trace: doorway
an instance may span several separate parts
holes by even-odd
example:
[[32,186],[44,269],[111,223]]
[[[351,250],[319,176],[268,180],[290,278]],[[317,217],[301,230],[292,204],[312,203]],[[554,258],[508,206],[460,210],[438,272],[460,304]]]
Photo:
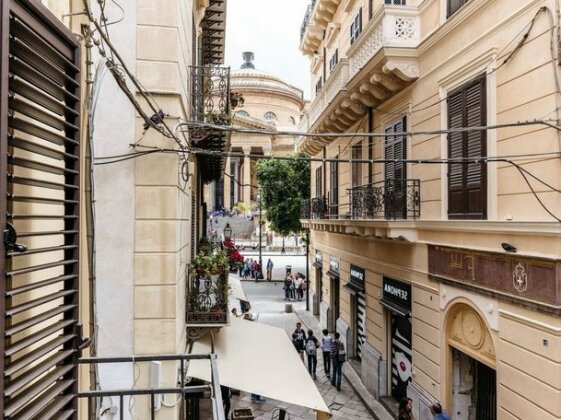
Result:
[[320,308],[323,296],[323,273],[321,268],[316,268],[315,273],[315,282],[316,300],[316,304],[314,308],[314,315],[319,315],[320,313]]
[[336,331],[336,323],[339,316],[340,308],[340,278],[337,276],[330,276],[330,313],[328,319],[328,329],[331,331]]
[[479,419],[494,420],[497,418],[496,407],[496,373],[494,369],[456,349],[452,347],[452,412],[455,413],[455,419],[462,420],[475,420]]
[[411,317],[402,315],[394,312],[390,312],[390,318],[391,326],[390,330],[391,336],[390,348],[391,352],[391,395],[396,401],[400,401],[407,396],[407,388],[412,378],[412,328]]

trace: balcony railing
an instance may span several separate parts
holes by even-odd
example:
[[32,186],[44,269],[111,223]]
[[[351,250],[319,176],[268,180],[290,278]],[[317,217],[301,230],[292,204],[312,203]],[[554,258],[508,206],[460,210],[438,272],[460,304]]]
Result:
[[302,207],[301,218],[306,219],[345,219],[358,220],[381,219],[392,220],[401,219],[416,219],[420,217],[420,179],[389,179],[384,181],[351,188],[347,190],[349,199],[347,203],[330,204],[328,197],[317,197],[304,203]]
[[201,149],[217,152],[216,154],[201,155],[197,157],[200,163],[200,176],[204,183],[221,179],[224,171],[226,159],[222,153],[229,151],[230,132],[206,126],[203,124],[210,124],[220,126],[231,126],[230,101],[230,67],[191,66],[190,70],[191,80],[191,100],[189,134],[190,139]]
[[311,21],[312,14],[316,0],[312,0],[310,4],[307,8],[306,11],[301,27],[300,40],[302,41],[306,32],[308,25],[310,25]]
[[230,67],[202,66],[190,66],[191,78],[191,121],[196,122],[202,122],[214,124],[226,125],[230,124]]
[[[126,357],[85,357],[78,359],[78,364],[101,366],[111,364],[121,364],[140,365],[155,362],[174,362],[179,364],[179,380],[176,387],[146,388],[141,386],[127,389],[83,390],[78,391],[77,397],[88,400],[88,418],[97,418],[100,408],[97,404],[107,398],[111,403],[102,414],[108,414],[113,418],[123,419],[129,416],[125,413],[129,410],[129,398],[135,397],[140,401],[136,403],[141,406],[143,397],[147,399],[149,412],[144,418],[156,419],[156,411],[160,409],[164,395],[174,394],[170,397],[176,400],[179,405],[179,411],[184,413],[184,418],[190,418],[191,412],[195,411],[191,407],[198,404],[201,398],[209,398],[212,402],[213,419],[226,420],[222,402],[216,355],[215,353],[205,354],[174,354]],[[186,373],[188,361],[208,359],[211,367],[211,384],[206,384],[188,377]],[[113,406],[114,396],[119,403]]]
[[228,273],[210,275],[206,273],[190,273],[188,277],[187,301],[186,314],[186,323],[190,326],[220,326],[228,323]]
[[[380,7],[357,40],[349,50],[347,58],[343,58],[325,82],[323,88],[312,101],[309,108],[308,126],[312,127],[318,120],[326,115],[325,111],[332,102],[338,102],[340,98],[350,95],[348,90],[349,83],[377,54],[383,47],[400,48],[413,48],[418,45],[420,38],[420,22],[418,8],[410,6],[394,6],[386,5]],[[407,85],[394,77],[393,82],[397,86],[390,86],[394,95]],[[400,68],[395,71],[408,73],[408,68]],[[377,67],[371,71],[385,73]],[[353,82],[355,89],[362,84]]]

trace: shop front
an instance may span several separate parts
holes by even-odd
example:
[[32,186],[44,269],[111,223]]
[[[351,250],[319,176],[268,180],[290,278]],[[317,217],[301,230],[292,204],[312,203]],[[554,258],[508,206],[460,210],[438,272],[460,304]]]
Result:
[[330,294],[329,299],[329,308],[327,316],[327,329],[330,331],[337,331],[337,322],[340,312],[340,260],[338,257],[330,256],[328,275],[330,279],[330,286],[329,290]]
[[388,351],[391,356],[388,362],[390,375],[389,376],[389,384],[390,394],[397,402],[407,396],[407,388],[412,379],[412,329],[411,310],[412,306],[411,291],[411,285],[407,283],[386,277],[384,277],[381,304],[386,309],[389,341]]
[[362,360],[362,352],[366,339],[366,306],[365,283],[365,271],[363,268],[350,264],[349,281],[343,288],[351,294],[351,319],[352,341],[348,347],[351,354],[359,360]]

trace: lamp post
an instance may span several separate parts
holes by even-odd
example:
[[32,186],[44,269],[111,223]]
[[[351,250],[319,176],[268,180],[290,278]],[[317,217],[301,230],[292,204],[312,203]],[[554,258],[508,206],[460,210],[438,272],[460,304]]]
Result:
[[305,236],[306,244],[306,311],[309,311],[309,231],[307,228],[306,233],[306,238]]
[[232,235],[232,229],[229,223],[227,223],[223,230],[224,240],[225,242],[230,239],[231,239]]

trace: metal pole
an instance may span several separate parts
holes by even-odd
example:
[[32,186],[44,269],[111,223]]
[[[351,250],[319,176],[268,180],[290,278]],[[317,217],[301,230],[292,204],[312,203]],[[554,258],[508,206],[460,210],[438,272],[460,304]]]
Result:
[[262,191],[260,191],[259,196],[259,272],[255,274],[260,277],[262,277]]
[[309,230],[306,230],[306,311],[309,311]]

